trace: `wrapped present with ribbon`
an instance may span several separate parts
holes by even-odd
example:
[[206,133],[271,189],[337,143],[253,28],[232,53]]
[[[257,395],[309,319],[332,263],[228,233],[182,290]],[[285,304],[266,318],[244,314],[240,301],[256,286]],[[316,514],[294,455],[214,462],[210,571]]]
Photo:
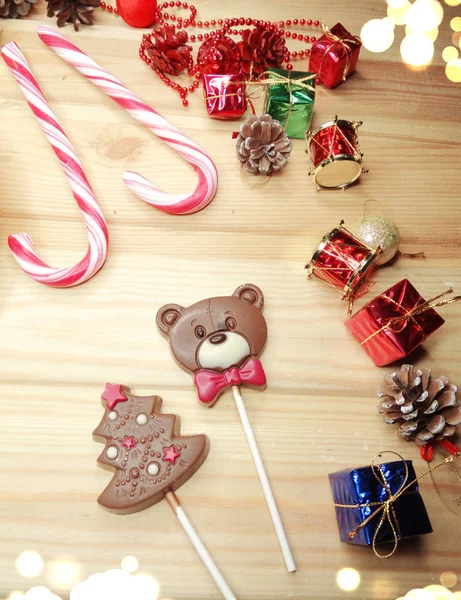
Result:
[[203,74],[204,97],[208,114],[211,118],[226,120],[238,119],[245,113],[247,106],[246,83],[242,74]]
[[357,340],[377,366],[384,366],[407,356],[421,344],[434,332],[444,324],[444,319],[433,309],[461,300],[461,296],[445,298],[454,291],[450,289],[427,301],[423,299],[419,293],[407,279],[403,279],[375,298],[347,320],[345,324],[347,328]]
[[[398,453],[386,451],[376,455],[370,465],[358,468],[344,470],[330,474],[329,479],[335,505],[336,517],[341,541],[352,544],[371,546],[378,557],[387,558],[394,554],[401,539],[425,534],[433,532],[423,500],[419,492],[418,480],[438,468],[452,461],[453,457],[447,458],[435,467],[431,467],[420,477],[416,477],[412,461],[403,459]],[[381,463],[382,454],[389,452],[402,460]],[[381,553],[376,546],[388,542],[394,543],[389,553]]]
[[335,88],[344,81],[352,74],[356,67],[362,43],[358,36],[353,36],[339,23],[330,29],[322,22],[323,35],[313,43],[310,55],[309,70],[316,73],[318,81],[324,84],[330,88]]
[[315,97],[315,82],[316,74],[298,71],[292,71],[276,68],[272,68],[263,74],[264,78],[255,83],[267,87],[265,108],[265,112],[281,123],[290,138],[304,139],[305,132],[309,129],[313,114]]

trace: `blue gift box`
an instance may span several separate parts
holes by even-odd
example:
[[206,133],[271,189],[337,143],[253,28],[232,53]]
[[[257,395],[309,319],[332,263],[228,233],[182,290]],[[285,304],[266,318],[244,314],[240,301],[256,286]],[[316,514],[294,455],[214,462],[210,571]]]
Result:
[[[388,498],[388,493],[385,486],[375,475],[370,465],[360,468],[343,470],[329,475],[330,483],[335,504],[354,505],[350,508],[335,506],[336,515],[341,541],[359,545],[371,545],[377,528],[383,515],[382,511],[362,527],[357,530],[354,537],[349,539],[348,535],[364,522],[372,513],[379,509],[378,505],[370,506],[371,503],[384,503]],[[416,481],[392,503],[395,524],[397,523],[397,535],[399,539],[433,532],[427,512]],[[380,464],[381,470],[393,495],[398,493],[402,486],[416,480],[416,475],[412,463],[409,459],[406,463],[408,471],[407,483],[405,484],[406,469],[403,461],[397,461]],[[395,538],[389,522],[386,518],[377,536],[376,543],[393,542]]]

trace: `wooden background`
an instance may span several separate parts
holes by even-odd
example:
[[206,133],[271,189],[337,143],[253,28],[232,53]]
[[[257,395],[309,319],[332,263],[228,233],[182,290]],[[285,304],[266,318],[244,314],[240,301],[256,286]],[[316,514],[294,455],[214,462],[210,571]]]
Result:
[[[403,251],[425,251],[427,261],[400,260],[376,272],[376,294],[406,276],[426,298],[453,286],[461,294],[460,206],[461,87],[446,80],[440,51],[451,42],[449,19],[461,10],[446,7],[432,66],[414,71],[402,64],[398,47],[404,31],[398,27],[394,47],[380,56],[362,49],[358,70],[347,83],[317,99],[313,127],[335,115],[365,121],[359,133],[369,175],[348,191],[316,192],[309,177],[303,140],[296,140],[288,166],[266,186],[254,188],[242,181],[231,134],[240,124],[209,120],[198,92],[185,110],[176,94],[162,85],[136,55],[141,34],[112,15],[97,10],[95,26],[75,33],[69,25],[62,32],[211,154],[219,170],[219,190],[211,206],[196,215],[175,218],[154,210],[124,188],[121,176],[125,169],[138,171],[171,193],[193,189],[196,175],[184,162],[105,95],[43,45],[35,33],[37,23],[46,20],[44,0],[40,0],[28,20],[2,21],[1,45],[13,39],[19,43],[51,105],[80,156],[108,222],[111,244],[107,264],[93,280],[78,288],[58,291],[36,283],[19,270],[6,244],[8,233],[29,231],[41,256],[54,266],[74,263],[86,252],[86,232],[60,167],[7,67],[0,63],[0,381],[0,597],[43,584],[66,600],[70,586],[54,584],[50,569],[56,560],[69,560],[78,566],[81,578],[119,566],[124,555],[137,556],[141,570],[159,581],[160,598],[201,600],[221,597],[165,501],[135,516],[115,516],[98,507],[95,499],[109,481],[109,474],[95,466],[101,448],[90,435],[103,414],[99,398],[106,381],[122,382],[138,393],[155,393],[164,397],[164,411],[181,414],[183,433],[207,432],[211,441],[211,454],[202,469],[178,492],[187,512],[240,600],[272,600],[286,598],[394,600],[411,589],[438,582],[443,570],[460,571],[460,508],[450,511],[436,494],[428,478],[420,484],[435,533],[403,544],[387,562],[376,559],[370,549],[340,544],[327,473],[368,463],[377,450],[393,449],[414,460],[419,474],[426,468],[414,446],[400,441],[376,414],[376,387],[384,370],[376,368],[343,325],[346,309],[334,291],[317,281],[306,281],[304,266],[320,238],[343,217],[348,225],[359,219],[365,199],[380,199],[401,230]],[[298,573],[287,574],[230,392],[211,411],[198,406],[190,376],[178,369],[155,325],[156,310],[167,301],[187,305],[205,297],[230,293],[243,282],[257,283],[265,292],[269,340],[263,359],[269,382],[266,392],[245,391],[244,397],[297,561]],[[250,16],[263,19],[322,18],[330,25],[340,21],[355,34],[368,19],[385,17],[384,0],[330,2],[287,0],[283,3],[253,0]],[[441,310],[447,322],[411,359],[461,384],[461,307],[460,303]],[[200,19],[248,15],[249,2],[196,1]],[[26,581],[15,569],[15,559],[24,550],[37,550],[45,560],[42,575]],[[348,594],[337,587],[336,574],[346,566],[360,571],[361,584]],[[443,491],[453,496],[460,492],[447,474]]]

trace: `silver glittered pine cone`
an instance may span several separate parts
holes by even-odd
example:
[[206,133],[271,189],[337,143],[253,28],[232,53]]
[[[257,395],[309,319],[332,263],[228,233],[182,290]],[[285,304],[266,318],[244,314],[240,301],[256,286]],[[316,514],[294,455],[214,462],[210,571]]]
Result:
[[31,5],[35,4],[38,0],[0,0],[0,18],[11,18],[15,19],[19,16],[26,16],[29,12],[31,8]]
[[402,365],[400,372],[385,374],[378,390],[380,401],[378,407],[378,413],[382,415],[387,424],[400,423],[398,434],[400,438],[416,442],[420,447],[432,441],[439,441],[454,435],[456,429],[456,425],[461,424],[461,411],[457,394],[457,386],[451,384],[446,377],[433,378],[429,368],[417,369],[411,365]]
[[267,114],[260,117],[252,114],[242,125],[237,140],[236,148],[238,157],[246,172],[254,174],[263,174],[267,175],[282,168],[286,163],[292,149],[292,144],[285,132],[279,121],[273,120],[271,116]]

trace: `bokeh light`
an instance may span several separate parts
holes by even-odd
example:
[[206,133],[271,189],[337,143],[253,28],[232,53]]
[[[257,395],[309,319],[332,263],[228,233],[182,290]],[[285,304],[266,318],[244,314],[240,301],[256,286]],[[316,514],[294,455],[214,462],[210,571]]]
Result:
[[461,0],[445,0],[445,2],[448,6],[452,6],[453,7],[457,6],[461,4]]
[[394,40],[394,24],[388,17],[383,19],[372,19],[363,25],[360,35],[364,47],[370,51],[378,53],[383,52],[390,48]]
[[407,21],[407,13],[411,6],[410,1],[406,0],[402,5],[398,7],[394,7],[388,6],[387,12],[387,16],[397,25],[405,25]]
[[453,600],[453,596],[452,592],[443,586],[439,585],[429,585],[424,588],[424,590],[430,593],[431,600]]
[[434,52],[434,45],[432,40],[428,36],[423,33],[419,33],[415,32],[406,36],[402,41],[400,48],[401,55],[405,63],[406,63],[412,66],[420,66],[427,65],[432,59]]
[[358,571],[352,568],[342,568],[337,574],[336,581],[339,588],[344,591],[353,591],[357,589],[360,583],[360,575]]
[[24,600],[63,600],[58,596],[57,596],[51,592],[48,588],[41,586],[37,586],[30,589],[24,596]]
[[103,573],[99,573],[92,575],[85,581],[77,584],[71,591],[70,596],[70,600],[101,600],[101,598],[109,598],[112,600],[125,600],[128,598],[147,598],[150,600],[156,600],[158,597],[158,583],[152,576],[145,574],[141,574],[133,575],[121,569],[114,569]]
[[136,557],[132,556],[126,556],[122,559],[121,564],[121,569],[129,573],[133,573],[136,572],[139,567],[139,563]]
[[38,576],[42,572],[43,568],[43,561],[39,553],[35,551],[24,551],[16,560],[16,567],[18,571],[23,577],[32,578]]
[[80,580],[80,568],[78,564],[72,561],[59,560],[52,563],[49,568],[49,578],[52,585],[61,589],[68,589]]
[[412,590],[411,590],[405,595],[404,600],[434,600],[429,592],[423,589],[414,589]]
[[443,19],[444,13],[443,7],[438,0],[415,0],[408,11],[406,21],[413,31],[418,32],[423,32],[432,30],[440,25]]
[[450,24],[451,29],[456,32],[460,32],[461,30],[461,17],[455,17],[451,19]]
[[441,585],[446,587],[447,588],[453,588],[457,583],[457,575],[452,571],[445,571],[441,574],[440,579],[440,581]]
[[457,83],[461,82],[461,59],[454,59],[449,61],[445,68],[445,72],[448,79],[452,82]]
[[[423,33],[427,36],[434,42],[435,42],[437,38],[439,33],[439,30],[440,29],[436,28],[434,29]],[[412,33],[417,33],[408,25],[406,25],[405,31],[406,35],[408,35]]]
[[454,32],[452,35],[452,44],[461,48],[461,32]]
[[7,600],[22,600],[25,598],[25,594],[23,592],[19,591],[13,591],[7,598]]
[[443,50],[442,55],[443,60],[448,63],[449,62],[453,60],[458,59],[459,55],[458,49],[453,46],[448,46]]

